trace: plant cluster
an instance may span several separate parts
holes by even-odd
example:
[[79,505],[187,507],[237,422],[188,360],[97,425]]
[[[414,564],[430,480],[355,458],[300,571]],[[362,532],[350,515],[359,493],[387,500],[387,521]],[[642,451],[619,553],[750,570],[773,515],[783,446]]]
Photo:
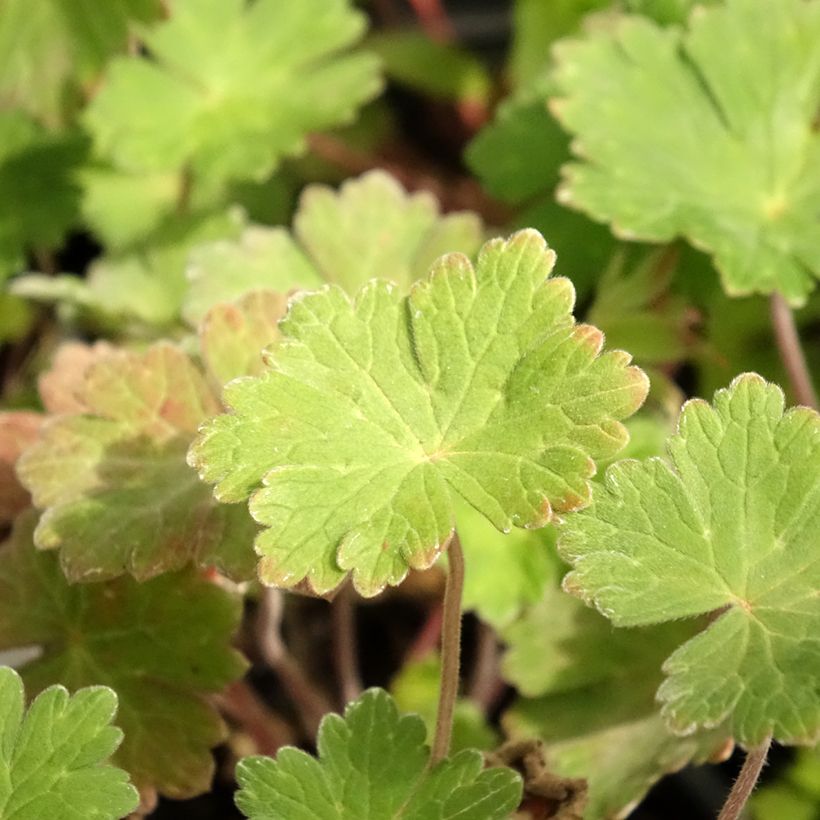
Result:
[[[516,0],[510,56],[500,71],[464,46],[442,3],[408,2],[418,26],[394,25],[404,3],[337,0],[118,0],[109,3],[8,0],[0,11],[0,529],[0,820],[185,816],[183,800],[232,786],[237,810],[252,820],[516,820],[626,817],[663,775],[745,750],[745,761],[719,817],[740,818],[772,745],[804,748],[749,804],[759,820],[813,817],[820,799],[820,418],[810,372],[820,363],[820,0]],[[407,124],[421,110],[433,125],[426,135]],[[361,629],[374,611],[383,629]]]

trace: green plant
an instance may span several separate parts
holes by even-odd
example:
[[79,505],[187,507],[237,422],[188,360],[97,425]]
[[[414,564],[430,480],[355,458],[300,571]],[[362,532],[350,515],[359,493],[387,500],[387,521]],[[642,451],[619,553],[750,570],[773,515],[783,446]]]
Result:
[[411,3],[420,25],[410,32],[392,27],[389,2],[355,10],[347,0],[124,0],[101,7],[51,0],[35,11],[15,0],[0,10],[0,342],[0,529],[0,820],[118,818],[208,793],[213,816],[225,816],[214,783],[236,785],[235,806],[248,818],[469,820],[625,817],[665,773],[747,752],[720,819],[739,819],[771,748],[805,747],[749,804],[760,817],[813,811],[820,718],[820,422],[811,374],[817,364],[818,306],[820,211],[820,0],[652,0],[516,3],[512,47],[503,75],[463,41],[442,3]]

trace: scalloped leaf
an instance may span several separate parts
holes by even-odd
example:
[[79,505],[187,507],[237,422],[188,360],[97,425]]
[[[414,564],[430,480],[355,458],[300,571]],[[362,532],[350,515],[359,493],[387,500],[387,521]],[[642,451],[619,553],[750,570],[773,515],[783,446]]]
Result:
[[13,669],[0,666],[0,816],[9,820],[73,820],[80,817],[90,820],[116,820],[124,817],[137,807],[140,795],[128,781],[126,773],[106,762],[122,741],[122,731],[110,725],[117,710],[117,695],[111,689],[101,686],[85,688],[71,695],[61,686],[54,686],[40,693],[26,711],[23,682]]
[[344,183],[337,192],[324,185],[308,185],[302,193],[293,223],[293,235],[280,228],[249,227],[238,240],[203,244],[192,253],[188,270],[190,285],[183,315],[193,324],[215,303],[231,301],[253,289],[285,290],[317,288],[324,282],[334,282],[352,293],[373,277],[387,278],[404,287],[426,274],[431,263],[443,252],[459,251],[473,257],[483,240],[483,224],[478,216],[468,211],[441,215],[437,200],[428,192],[407,193],[390,174],[376,169]]
[[90,105],[85,118],[100,153],[126,171],[188,170],[197,186],[215,190],[231,179],[262,179],[274,169],[282,157],[303,152],[306,134],[351,121],[359,107],[381,90],[377,59],[371,54],[349,51],[365,29],[365,17],[345,0],[304,0],[295,4],[264,0],[248,5],[241,0],[190,0],[172,7],[169,20],[141,34],[152,59],[139,56],[117,58],[110,65],[105,84]]
[[594,605],[618,625],[643,625],[715,612],[713,623],[673,653],[664,666],[667,678],[658,691],[669,726],[682,733],[727,722],[738,741],[751,747],[770,735],[782,743],[814,743],[820,735],[820,596],[820,503],[820,415],[804,406],[784,412],[783,391],[754,374],[745,374],[715,395],[714,406],[698,400],[688,402],[681,413],[678,433],[668,442],[669,460],[623,461],[611,467],[589,510],[567,519],[559,543],[560,553],[576,567],[565,579],[565,587]]
[[518,805],[522,793],[520,776],[508,768],[483,769],[482,755],[477,750],[465,750],[428,768],[429,750],[424,744],[426,731],[422,719],[416,715],[400,715],[391,697],[384,690],[370,689],[346,708],[344,717],[330,714],[323,719],[318,736],[318,759],[290,746],[280,750],[275,760],[267,757],[247,757],[237,766],[237,778],[241,787],[236,797],[236,803],[249,820],[381,820],[387,817],[406,820],[504,820]]
[[74,394],[86,413],[57,417],[44,427],[39,441],[27,450],[17,466],[20,479],[32,494],[35,506],[45,510],[34,536],[40,549],[59,549],[62,568],[72,581],[101,580],[127,572],[143,580],[194,561],[201,566],[215,566],[234,578],[247,578],[252,573],[253,555],[250,546],[257,528],[244,509],[218,504],[185,462],[185,453],[201,422],[222,410],[218,399],[200,371],[182,351],[163,342],[142,353],[111,352],[92,363]]
[[663,242],[682,236],[713,255],[727,292],[733,295],[779,291],[792,302],[800,305],[811,291],[820,272],[820,184],[820,141],[814,121],[820,102],[820,65],[815,56],[820,33],[820,2],[799,0],[731,0],[691,16],[687,33],[675,28],[663,29],[644,17],[626,17],[611,27],[600,26],[583,39],[560,44],[556,51],[561,99],[554,101],[554,111],[575,138],[574,149],[580,161],[566,166],[561,201],[581,209],[599,221],[608,222],[624,238]]
[[[118,722],[126,736],[114,758],[140,788],[152,787],[169,796],[181,798],[209,790],[214,767],[210,749],[223,739],[226,731],[217,711],[206,699],[242,674],[245,663],[231,645],[232,632],[239,626],[242,600],[187,570],[140,584],[127,577],[109,583],[72,585],[67,582],[54,555],[36,550],[31,542],[35,516],[27,514],[19,521],[12,539],[0,548],[0,649],[36,647],[36,658],[20,670],[29,690],[40,691],[57,681],[73,689],[91,684],[111,686],[119,696]],[[43,812],[31,818],[55,817],[52,813]]]
[[269,350],[269,371],[260,378],[233,381],[223,395],[231,412],[207,423],[188,456],[204,480],[215,483],[219,500],[239,502],[251,494],[251,515],[267,528],[256,539],[260,576],[267,584],[292,586],[306,579],[317,594],[334,589],[351,571],[357,591],[369,597],[404,578],[410,568],[429,568],[452,536],[455,495],[472,504],[499,529],[544,526],[556,513],[580,508],[588,502],[595,461],[621,450],[627,438],[620,420],[635,412],[647,393],[647,379],[620,350],[600,355],[603,338],[594,327],[573,324],[573,286],[564,278],[549,278],[555,257],[537,231],[522,231],[508,239],[486,242],[475,268],[459,253],[440,258],[427,279],[415,284],[406,298],[391,284],[373,280],[352,301],[336,286],[295,299],[279,326],[282,339]]

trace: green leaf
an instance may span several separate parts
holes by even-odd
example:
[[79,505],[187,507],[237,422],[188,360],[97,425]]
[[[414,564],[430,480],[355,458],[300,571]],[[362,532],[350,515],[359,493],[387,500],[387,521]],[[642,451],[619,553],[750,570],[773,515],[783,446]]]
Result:
[[89,368],[76,394],[86,413],[58,417],[46,426],[39,441],[25,453],[18,466],[20,478],[32,493],[35,505],[45,511],[35,534],[39,548],[59,549],[63,570],[71,581],[89,581],[114,577],[126,571],[143,580],[194,561],[201,566],[215,565],[232,577],[247,578],[252,568],[253,555],[250,548],[256,528],[245,509],[218,504],[185,461],[185,453],[200,423],[221,411],[221,405],[204,377],[185,354],[169,344],[157,344],[144,353],[108,352]]
[[85,221],[109,252],[127,249],[156,234],[162,225],[173,219],[179,207],[179,200],[182,181],[177,172],[135,173],[126,173],[110,167],[94,164],[81,169],[78,175],[83,187],[82,213]]
[[10,274],[18,272],[25,265],[25,252],[33,247],[40,249],[54,247],[62,242],[65,231],[78,219],[80,190],[73,176],[85,150],[85,139],[74,133],[51,135],[19,111],[1,111],[0,116],[0,200],[7,204],[0,217],[0,282]]
[[[412,659],[405,663],[390,685],[390,691],[400,711],[416,713],[422,718],[426,726],[428,742],[433,741],[441,677],[441,662],[437,654],[433,652],[420,659]],[[480,706],[468,698],[460,697],[455,705],[451,745],[451,754],[470,748],[486,751],[498,745],[498,733],[490,727]]]
[[117,696],[112,690],[101,686],[82,689],[72,696],[61,686],[54,686],[41,693],[26,711],[23,684],[16,672],[8,667],[0,667],[0,815],[6,820],[70,820],[81,817],[90,820],[113,820],[124,817],[137,807],[139,796],[124,772],[105,762],[121,743],[122,731],[110,725],[117,709]]
[[112,54],[125,47],[130,26],[135,22],[152,22],[162,13],[161,0],[110,0],[102,5],[92,0],[46,0],[33,4],[26,0],[4,0],[0,24],[0,94],[5,108],[22,108],[50,126],[65,124],[82,101],[82,97]]
[[820,100],[820,64],[816,59],[816,45],[820,32],[820,3],[801,0],[731,0],[692,16],[688,32],[661,28],[643,17],[629,17],[559,47],[557,79],[563,96],[553,109],[576,138],[573,144],[580,161],[567,166],[561,201],[584,210],[595,219],[611,223],[616,233],[626,238],[664,243],[680,235],[713,255],[727,292],[733,295],[779,291],[795,304],[803,303],[820,271],[820,245],[817,214],[820,203],[820,140],[814,124]]
[[302,152],[306,134],[351,121],[358,107],[377,93],[380,87],[376,60],[372,55],[348,52],[365,28],[365,17],[343,0],[308,0],[295,4],[264,0],[248,5],[241,0],[190,0],[172,7],[170,20],[142,34],[152,60],[139,56],[117,58],[110,66],[106,82],[89,107],[85,118],[100,154],[125,171],[166,171],[188,168],[195,184],[214,191],[231,179],[262,179],[274,169],[282,157]]
[[190,324],[197,324],[214,305],[232,302],[252,291],[267,290],[285,293],[297,289],[313,289],[322,285],[322,278],[286,229],[252,225],[245,228],[237,239],[223,239],[199,244],[191,251],[186,268],[188,286],[182,313]]
[[207,423],[188,456],[222,501],[241,501],[252,493],[251,514],[267,528],[257,537],[261,579],[268,584],[291,586],[305,579],[318,594],[334,589],[351,570],[357,590],[368,597],[403,579],[410,568],[430,567],[453,532],[454,498],[462,497],[500,529],[544,526],[558,513],[579,508],[588,503],[594,461],[619,451],[627,437],[620,419],[632,415],[646,397],[647,380],[622,351],[600,353],[603,339],[595,327],[574,325],[572,284],[564,278],[549,278],[555,256],[536,231],[522,231],[506,241],[496,239],[484,245],[475,268],[460,254],[444,256],[406,298],[390,283],[371,281],[352,301],[336,286],[295,299],[279,326],[282,339],[269,350],[270,370],[261,378],[234,381],[223,394],[231,412]]
[[503,676],[530,697],[521,698],[503,717],[503,726],[514,739],[539,738],[545,743],[545,759],[556,776],[588,779],[589,801],[583,817],[588,820],[625,816],[660,777],[691,762],[700,762],[722,750],[725,754],[728,732],[725,727],[680,738],[667,730],[653,698],[662,679],[661,664],[671,649],[694,633],[696,627],[688,621],[636,629],[613,629],[608,621],[576,599],[555,589],[501,634],[510,647],[502,663]]
[[188,273],[191,284],[184,312],[190,322],[198,321],[211,304],[233,300],[252,289],[284,290],[317,288],[323,282],[337,283],[351,293],[375,277],[387,278],[404,287],[425,274],[434,260],[445,251],[460,251],[472,257],[480,246],[484,230],[480,219],[469,211],[442,215],[434,196],[425,192],[408,194],[390,174],[377,170],[345,182],[337,192],[324,185],[309,185],[302,194],[294,220],[293,236],[280,228],[249,227],[238,241],[205,244],[192,253]]
[[[521,203],[538,194],[551,193],[558,183],[561,164],[569,158],[568,138],[547,109],[547,96],[554,91],[554,83],[540,80],[519,97],[508,101],[500,107],[493,122],[484,127],[470,143],[465,151],[465,160],[490,194],[509,203]],[[526,151],[519,150],[521,145],[526,146]]]
[[594,301],[588,312],[587,320],[601,328],[610,344],[628,349],[640,364],[659,364],[682,361],[688,353],[693,336],[690,330],[692,312],[684,299],[670,292],[669,287],[678,262],[678,250],[673,247],[646,253],[634,261],[628,257],[625,250],[616,253],[598,282]]
[[455,503],[457,528],[465,557],[465,575],[462,599],[462,610],[473,611],[484,621],[497,629],[509,623],[528,605],[536,603],[543,595],[547,586],[558,581],[561,573],[561,563],[555,552],[556,530],[550,524],[535,531],[516,529],[504,534],[495,528],[486,518],[467,503],[456,499]]
[[818,555],[820,472],[820,418],[815,411],[800,406],[785,413],[783,392],[754,374],[746,374],[715,395],[714,406],[699,400],[688,402],[681,414],[678,433],[668,441],[669,461],[622,462],[611,467],[589,510],[567,519],[559,544],[562,555],[576,567],[565,579],[565,587],[594,605],[617,624],[635,626],[712,613],[717,615],[707,628],[672,654],[664,666],[667,678],[658,692],[670,727],[681,733],[726,722],[742,744],[755,745],[771,734],[781,743],[812,743],[820,736],[820,649],[815,638],[820,632],[820,562]]
[[[208,697],[241,675],[245,663],[231,645],[231,637],[240,622],[241,600],[191,571],[172,574],[140,584],[127,577],[109,583],[72,585],[66,581],[54,554],[36,550],[32,542],[33,516],[27,515],[20,520],[13,539],[0,548],[0,649],[30,646],[40,649],[38,657],[20,670],[29,690],[40,691],[58,681],[73,689],[95,683],[112,687],[119,696],[118,724],[126,736],[113,761],[129,772],[138,788],[153,787],[170,796],[181,798],[209,790],[214,767],[210,749],[225,737],[224,725]],[[34,813],[31,820],[55,816],[48,812]],[[87,817],[82,811],[70,817]]]
[[242,760],[236,770],[241,788],[236,797],[237,805],[250,820],[382,820],[387,817],[415,820],[504,820],[517,806],[521,796],[521,778],[509,768],[482,770],[482,756],[477,750],[466,750],[428,769],[429,749],[424,745],[425,729],[422,719],[415,715],[400,716],[390,696],[382,690],[370,689],[346,708],[344,718],[330,714],[322,720],[318,740],[318,760],[295,748],[283,748],[275,758],[253,757]]

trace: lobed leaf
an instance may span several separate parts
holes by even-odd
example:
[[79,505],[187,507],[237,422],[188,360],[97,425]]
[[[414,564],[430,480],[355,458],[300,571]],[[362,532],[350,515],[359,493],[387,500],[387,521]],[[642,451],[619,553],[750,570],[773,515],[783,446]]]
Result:
[[[177,799],[208,791],[215,766],[209,750],[224,738],[224,724],[207,698],[241,675],[245,663],[231,645],[231,637],[239,622],[242,607],[238,596],[232,595],[189,570],[140,583],[126,577],[107,583],[72,585],[67,582],[54,555],[36,550],[31,542],[35,516],[27,513],[19,520],[12,539],[0,548],[0,649],[35,647],[35,658],[20,670],[28,688],[36,693],[58,682],[74,689],[92,684],[110,686],[119,696],[118,722],[126,736],[114,759],[140,788],[151,787]],[[58,817],[44,810],[24,817]],[[60,816],[75,818],[97,816],[79,812]]]
[[712,255],[729,295],[780,292],[792,302],[800,305],[812,290],[820,270],[820,246],[817,215],[820,198],[820,141],[814,122],[820,101],[820,66],[815,45],[820,34],[820,2],[799,0],[729,0],[692,15],[686,33],[676,28],[663,29],[644,17],[630,17],[557,47],[557,79],[562,93],[553,108],[566,128],[575,135],[574,149],[579,161],[566,166],[561,201],[581,209],[597,220],[611,223],[615,232],[626,238],[664,243],[681,235]]
[[302,152],[306,134],[351,121],[358,107],[377,93],[381,85],[374,56],[349,50],[362,34],[366,19],[345,0],[305,0],[295,5],[266,0],[247,5],[241,0],[191,0],[173,7],[168,21],[142,33],[151,61],[141,56],[123,57],[112,62],[104,85],[87,110],[86,121],[100,153],[122,170],[147,172],[187,169],[197,184],[208,190],[218,190],[231,179],[261,179],[269,174],[283,157]]
[[565,579],[565,588],[583,597],[619,625],[638,626],[714,612],[714,620],[707,628],[675,651],[663,666],[668,677],[658,691],[669,725],[682,733],[726,722],[739,742],[754,746],[770,735],[782,743],[814,743],[820,735],[820,598],[816,595],[820,582],[820,504],[820,416],[804,406],[785,411],[782,391],[754,374],[745,374],[715,395],[714,406],[698,400],[687,402],[681,414],[678,433],[668,441],[669,460],[623,461],[608,469],[605,487],[596,492],[590,509],[566,520],[558,549],[576,568]]
[[234,300],[250,291],[263,288],[284,292],[299,289],[315,289],[325,282],[334,282],[352,293],[373,277],[388,278],[404,287],[424,275],[435,258],[446,251],[460,251],[472,257],[480,246],[484,230],[480,219],[469,211],[441,215],[435,197],[425,192],[409,194],[387,173],[376,169],[344,183],[337,192],[323,185],[307,185],[300,198],[291,234],[281,228],[248,227],[238,240],[203,244],[192,253],[188,269],[190,285],[183,312],[190,323],[196,323],[213,304]]
[[185,461],[185,453],[200,423],[222,408],[205,378],[184,353],[169,344],[157,344],[143,354],[119,352],[106,355],[89,367],[74,395],[86,412],[55,418],[44,427],[39,441],[27,451],[17,467],[22,482],[31,492],[36,506],[45,510],[34,536],[40,549],[60,549],[61,564],[68,578],[74,581],[102,580],[128,572],[141,581],[193,561],[203,566],[215,565],[232,577],[247,577],[253,563],[250,547],[256,528],[244,509],[217,504]]
[[106,762],[122,741],[122,731],[110,725],[117,710],[117,696],[111,689],[101,686],[83,688],[71,696],[63,686],[53,686],[40,693],[26,711],[23,684],[17,673],[8,667],[0,667],[0,815],[6,820],[113,820],[126,816],[138,806],[139,794],[129,782],[126,773]]
[[482,770],[482,756],[477,750],[465,750],[428,768],[429,750],[424,744],[426,727],[417,715],[400,716],[391,697],[384,690],[370,689],[346,708],[344,718],[330,714],[323,719],[318,735],[318,760],[297,749],[284,747],[275,758],[247,757],[237,766],[237,778],[241,787],[235,802],[250,820],[381,820],[386,817],[408,820],[501,820],[517,807],[521,794],[521,780],[515,772],[505,768]]
[[295,299],[279,327],[282,338],[271,348],[269,370],[260,378],[234,381],[223,396],[232,411],[207,423],[188,456],[222,501],[240,501],[251,495],[251,515],[267,528],[257,537],[261,578],[268,584],[291,586],[305,579],[318,594],[334,589],[351,570],[356,589],[368,596],[402,580],[410,568],[429,568],[453,534],[453,498],[462,497],[500,529],[543,526],[557,513],[586,505],[595,459],[616,453],[627,440],[621,420],[636,411],[646,395],[647,379],[620,350],[600,355],[603,338],[594,327],[573,325],[573,288],[566,278],[549,278],[555,256],[535,231],[522,231],[509,239],[487,242],[474,268],[462,254],[445,255],[405,298],[388,282],[368,283],[352,301],[336,286]]

